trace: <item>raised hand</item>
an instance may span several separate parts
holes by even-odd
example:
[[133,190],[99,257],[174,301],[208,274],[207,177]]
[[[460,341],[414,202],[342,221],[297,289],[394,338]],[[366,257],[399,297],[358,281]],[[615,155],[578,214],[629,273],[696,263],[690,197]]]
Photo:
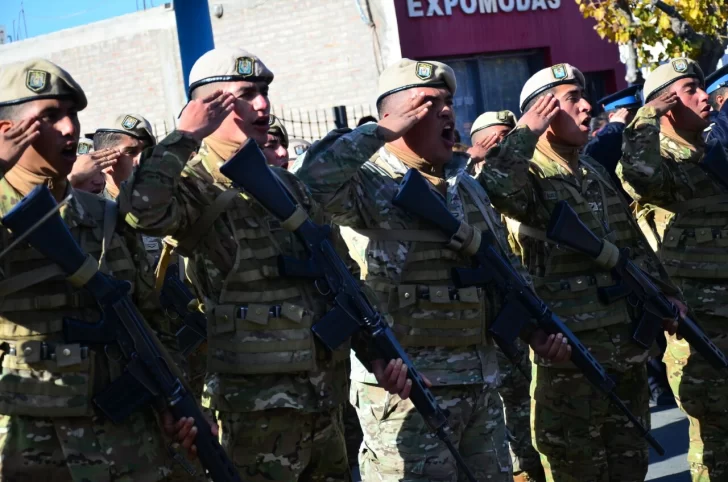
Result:
[[378,122],[379,128],[386,142],[391,142],[401,137],[426,116],[432,104],[430,101],[424,102],[424,92],[415,93],[413,91],[407,101],[403,102],[395,109]]
[[547,129],[556,115],[560,112],[559,101],[550,93],[539,98],[528,112],[525,113],[521,118],[518,125],[523,126],[528,126],[532,132],[540,137]]
[[654,108],[658,117],[662,116],[671,111],[678,103],[679,99],[676,93],[672,92],[665,92],[652,100],[646,104]]
[[120,156],[120,152],[115,149],[109,148],[78,156],[68,177],[69,180],[74,187],[81,185],[105,169],[114,165]]
[[180,116],[178,130],[186,133],[198,141],[201,141],[216,131],[222,122],[233,109],[235,100],[235,96],[228,92],[218,90],[203,98],[192,100],[186,105]]
[[19,122],[7,130],[0,133],[0,167],[6,171],[13,167],[28,147],[40,134],[40,122],[34,117],[30,117]]

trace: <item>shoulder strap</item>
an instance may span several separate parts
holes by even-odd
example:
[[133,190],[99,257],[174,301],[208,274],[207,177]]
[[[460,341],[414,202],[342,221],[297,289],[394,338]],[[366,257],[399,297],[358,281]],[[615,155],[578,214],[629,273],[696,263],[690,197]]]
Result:
[[102,272],[108,273],[108,266],[106,260],[106,256],[110,248],[113,235],[116,229],[118,218],[118,204],[114,201],[104,199],[103,235],[102,242],[102,249],[99,261],[99,267]]
[[446,243],[450,241],[450,238],[440,231],[432,230],[410,230],[400,229],[396,230],[384,229],[366,229],[348,228],[352,231],[373,240],[380,241],[397,241],[420,242],[441,242]]
[[4,280],[0,281],[0,299],[30,287],[48,280],[56,276],[64,274],[63,270],[56,263],[32,270],[21,273]]
[[513,233],[517,235],[522,235],[528,237],[534,238],[541,241],[553,243],[553,241],[549,240],[547,236],[545,231],[526,225],[525,225],[520,222],[508,217],[504,217],[509,230]]
[[200,216],[188,229],[185,235],[177,239],[177,248],[183,253],[191,253],[205,235],[216,220],[240,192],[239,190],[231,188],[227,189],[223,188],[222,192],[216,197],[212,204],[206,207]]
[[168,238],[161,239],[162,245],[162,249],[155,271],[155,290],[158,294],[163,287],[167,269],[170,263],[174,248],[174,245],[172,240]]
[[498,244],[503,254],[507,256],[510,251],[503,243],[502,240],[495,229],[495,223],[498,222],[491,217],[492,209],[489,209],[479,195],[475,186],[470,182],[477,183],[475,179],[468,175],[463,178],[461,184],[469,194],[477,206],[484,218],[494,238]]

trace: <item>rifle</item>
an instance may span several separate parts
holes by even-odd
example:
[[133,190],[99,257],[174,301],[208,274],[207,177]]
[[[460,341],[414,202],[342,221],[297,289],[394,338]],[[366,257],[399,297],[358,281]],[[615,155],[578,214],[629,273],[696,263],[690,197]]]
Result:
[[452,268],[452,276],[455,287],[482,286],[492,282],[497,286],[502,295],[503,307],[488,329],[488,333],[506,355],[513,353],[515,339],[529,320],[534,319],[538,327],[548,334],[563,334],[572,348],[571,361],[597,389],[601,390],[617,408],[624,413],[650,445],[661,455],[665,453],[663,448],[615,393],[615,383],[596,359],[564,323],[535,293],[506,257],[500,253],[493,232],[481,232],[456,219],[438,195],[434,192],[429,183],[416,169],[409,169],[392,203],[410,213],[414,214],[436,226],[450,239],[465,247],[464,252],[472,256],[474,268]]
[[160,303],[170,318],[182,320],[183,326],[176,332],[177,344],[180,352],[186,357],[197,349],[207,338],[205,314],[197,310],[189,310],[189,304],[198,301],[178,275],[178,266],[174,264],[168,266],[165,272],[165,279],[160,294]]
[[217,482],[241,482],[237,470],[211,431],[210,426],[181,377],[175,371],[176,367],[149,327],[129,296],[130,284],[98,271],[98,261],[82,251],[58,212],[43,221],[44,216],[55,208],[56,202],[46,185],[35,188],[2,219],[2,224],[19,237],[27,233],[26,241],[47,258],[58,265],[69,277],[69,282],[78,287],[84,287],[96,300],[102,313],[101,321],[94,323],[67,318],[63,319],[63,334],[67,343],[80,343],[97,346],[100,353],[110,350],[119,351],[127,362],[123,374],[102,391],[94,396],[93,402],[113,423],[121,423],[132,413],[150,403],[166,406],[176,419],[192,416],[198,429],[195,442],[200,460],[210,478]]
[[724,147],[718,142],[709,142],[705,154],[698,164],[704,170],[711,176],[715,178],[724,188],[728,189],[728,161]]
[[552,214],[547,231],[548,238],[577,252],[593,258],[604,267],[611,270],[620,283],[616,286],[599,288],[599,295],[602,302],[608,304],[626,296],[634,297],[641,304],[643,313],[641,318],[636,324],[633,338],[641,347],[648,348],[654,341],[658,331],[662,329],[663,319],[672,319],[678,322],[677,334],[681,336],[715,368],[720,369],[728,367],[728,360],[724,354],[689,316],[681,317],[678,309],[644,271],[630,260],[630,250],[626,248],[621,250],[608,241],[598,238],[580,219],[574,210],[564,201],[559,201]]
[[[471,482],[477,481],[450,438],[447,418],[388,325],[362,292],[358,282],[351,274],[330,241],[331,227],[314,224],[269,168],[262,152],[254,142],[249,141],[220,168],[220,172],[233,181],[236,186],[244,190],[281,222],[282,228],[293,233],[305,247],[310,257],[304,261],[282,256],[278,260],[279,273],[284,276],[316,279],[316,286],[320,293],[328,296],[334,307],[312,327],[313,334],[330,350],[334,350],[358,332],[365,337],[378,356],[387,361],[401,359],[408,369],[408,378],[411,382],[410,399],[428,426],[448,448],[460,468]],[[368,353],[355,348],[355,354],[367,366]]]

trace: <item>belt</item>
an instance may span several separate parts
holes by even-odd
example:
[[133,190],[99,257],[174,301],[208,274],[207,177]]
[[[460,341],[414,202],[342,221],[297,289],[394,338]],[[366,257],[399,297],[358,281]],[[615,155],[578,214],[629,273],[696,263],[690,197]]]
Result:
[[[249,308],[246,306],[240,306],[236,308],[236,314],[237,318],[246,320]],[[281,314],[282,307],[279,305],[271,306],[268,313],[270,317],[276,318],[280,318]],[[261,315],[263,313],[256,313],[257,315]]]
[[89,349],[87,346],[69,345],[60,344],[56,345],[52,345],[45,342],[39,342],[31,341],[23,343],[22,350],[19,354],[20,348],[8,343],[1,343],[0,348],[12,356],[21,356],[27,359],[38,360],[55,360],[59,357],[69,357],[78,353],[81,359],[88,359]]

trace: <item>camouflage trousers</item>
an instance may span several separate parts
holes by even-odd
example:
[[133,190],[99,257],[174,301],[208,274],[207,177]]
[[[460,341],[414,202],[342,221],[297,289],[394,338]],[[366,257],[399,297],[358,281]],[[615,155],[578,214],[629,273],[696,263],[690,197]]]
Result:
[[[688,459],[691,469],[691,477],[694,482],[713,482],[726,480],[728,475],[728,379],[724,371],[718,371],[708,364],[702,356],[691,349],[687,342],[668,336],[667,349],[663,360],[667,367],[668,379],[679,406],[689,419],[689,446]],[[712,340],[724,353],[728,353],[728,333],[715,335],[708,331]],[[701,322],[707,331],[707,325],[703,322],[705,317],[701,317]],[[723,317],[722,322],[727,322]]]
[[[533,397],[531,417],[534,445],[541,455],[548,482],[641,482],[645,480],[648,466],[648,445],[624,414],[611,405],[605,396],[588,382],[580,372],[570,369],[550,368],[534,365],[531,389]],[[645,364],[641,364],[623,373],[608,373],[617,383],[616,393],[645,426],[650,427],[649,394]]]
[[4,482],[91,482],[121,481],[126,482],[149,482],[163,480],[170,472],[171,462],[168,458],[159,426],[151,411],[138,411],[122,424],[116,425],[101,417],[75,417],[71,418],[49,417],[34,417],[14,415],[0,415],[0,480]]
[[[365,439],[359,455],[359,465],[363,482],[376,482],[396,480],[451,482],[466,480],[463,474],[459,474],[455,461],[446,447],[428,428],[409,400],[403,400],[374,385],[352,381],[350,394],[352,403],[357,411]],[[432,391],[442,409],[448,409],[453,441],[478,480],[494,482],[512,482],[512,468],[506,439],[502,403],[495,389],[474,385],[434,387]]]
[[518,346],[522,354],[517,367],[507,359],[500,349],[496,349],[499,373],[497,384],[497,390],[503,402],[505,413],[505,420],[509,438],[509,446],[513,464],[513,474],[525,473],[535,480],[542,478],[543,471],[539,454],[532,445],[530,419],[531,410],[530,381],[522,371],[529,375],[531,371],[531,363],[529,359],[529,347],[519,341]]
[[221,429],[221,444],[237,467],[241,478],[247,482],[294,482],[298,481],[347,482],[351,481],[343,433],[342,406],[329,411],[320,413],[308,413],[297,410],[284,408],[245,413],[217,412],[218,423]]

